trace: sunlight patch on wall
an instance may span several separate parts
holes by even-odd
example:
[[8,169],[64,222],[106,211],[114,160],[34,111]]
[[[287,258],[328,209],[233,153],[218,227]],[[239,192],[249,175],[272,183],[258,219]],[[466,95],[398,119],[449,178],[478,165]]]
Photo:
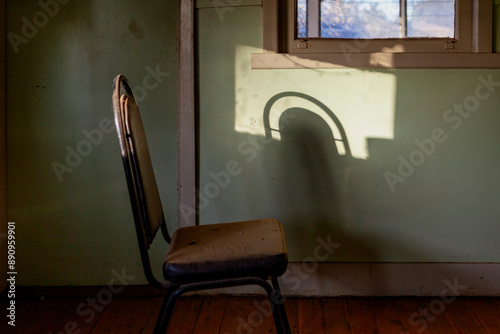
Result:
[[[235,132],[266,136],[264,112],[267,103],[276,95],[294,92],[318,101],[334,114],[345,131],[352,156],[361,159],[367,159],[369,155],[367,144],[367,138],[377,138],[392,139],[394,135],[394,115],[397,78],[388,70],[341,69],[329,70],[296,69],[288,70],[250,70],[250,54],[263,51],[260,49],[243,45],[238,45],[235,52]],[[269,122],[273,139],[279,140],[279,119],[281,114],[290,108],[304,108],[321,117],[332,129],[332,139],[342,139],[337,125],[324,109],[307,99],[295,97],[288,97],[276,100],[269,114]],[[338,140],[337,145],[340,154],[345,151],[342,143]]]

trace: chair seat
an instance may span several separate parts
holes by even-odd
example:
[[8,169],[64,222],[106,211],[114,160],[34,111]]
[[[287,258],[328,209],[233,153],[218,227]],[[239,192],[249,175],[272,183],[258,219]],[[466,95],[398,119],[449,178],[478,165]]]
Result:
[[270,276],[278,277],[284,273],[287,266],[288,258],[284,234],[281,224],[273,219],[264,219],[251,221],[184,227],[175,231],[170,248],[163,266],[164,278],[172,282],[181,282],[220,279],[252,276],[266,278]]

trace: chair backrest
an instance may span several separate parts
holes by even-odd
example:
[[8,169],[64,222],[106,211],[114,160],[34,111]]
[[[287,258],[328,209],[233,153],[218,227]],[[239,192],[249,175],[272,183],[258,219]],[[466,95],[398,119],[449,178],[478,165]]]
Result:
[[162,207],[148,147],[145,133],[138,106],[135,101],[131,85],[123,75],[118,75],[114,81],[113,94],[112,98],[115,124],[117,131],[127,183],[143,265],[146,276],[151,284],[158,286],[159,282],[153,276],[148,254],[148,250],[160,227],[164,238],[170,244],[170,238],[166,226]]

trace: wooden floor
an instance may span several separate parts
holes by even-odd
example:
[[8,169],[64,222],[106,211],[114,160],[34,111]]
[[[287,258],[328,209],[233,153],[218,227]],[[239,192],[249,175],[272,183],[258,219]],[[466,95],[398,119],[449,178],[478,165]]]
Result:
[[[451,300],[443,300],[439,298],[330,298],[322,299],[286,298],[285,304],[293,333],[311,333],[315,334],[328,333],[380,333],[384,334],[417,333],[481,333],[500,334],[500,299],[459,298]],[[105,295],[98,295],[93,298],[41,300],[16,300],[16,328],[7,325],[3,313],[0,333],[44,333],[48,334],[111,333],[152,333],[156,316],[163,298],[118,298],[107,300]],[[197,333],[204,334],[217,333],[221,334],[236,333],[258,334],[263,333],[275,333],[272,317],[269,306],[265,299],[257,297],[185,297],[178,303],[168,333]],[[1,300],[1,309],[5,311],[6,300]]]

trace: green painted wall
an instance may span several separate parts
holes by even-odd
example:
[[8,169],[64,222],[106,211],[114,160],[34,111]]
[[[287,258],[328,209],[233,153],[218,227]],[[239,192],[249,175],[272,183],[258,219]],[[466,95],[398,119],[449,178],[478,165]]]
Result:
[[[482,78],[500,82],[500,72],[483,70],[250,70],[250,52],[262,52],[262,9],[254,0],[244,7],[203,8],[198,10],[200,113],[200,216],[201,224],[266,217],[280,218],[285,228],[293,262],[312,256],[317,237],[331,237],[340,244],[331,261],[500,261],[496,240],[500,210],[496,204],[500,181],[497,173],[500,156],[498,149],[500,86],[494,89],[459,126],[456,119],[443,120],[445,113],[456,104],[470,103]],[[174,1],[149,1],[146,7],[141,1],[72,1],[49,10],[46,23],[39,2],[7,1],[7,31],[19,36],[7,44],[8,190],[8,220],[17,222],[18,285],[88,285],[109,283],[113,269],[135,276],[131,284],[144,284],[115,131],[98,136],[96,131],[107,130],[111,117],[111,84],[115,74],[124,73],[137,87],[158,180],[170,230],[174,231],[176,219],[176,115],[176,10]],[[427,140],[436,128],[442,128],[446,141],[437,144],[433,152],[401,183],[396,183],[392,192],[383,173],[398,173],[399,159],[418,158],[416,140]],[[337,153],[346,147],[332,141],[331,119],[311,98],[322,102],[342,122],[352,152],[351,156]],[[264,108],[274,95],[290,91],[305,94],[307,98],[283,97],[272,108],[273,141],[265,137]],[[145,91],[143,81],[156,67],[162,73],[155,88]],[[74,156],[67,161],[68,149],[83,152],[80,160]],[[54,171],[54,163],[67,166],[72,172]],[[157,260],[161,260],[163,250],[153,245]],[[283,111],[287,121],[279,128],[280,115]],[[85,136],[93,132],[95,145]]]
[[[12,33],[8,42],[8,219],[17,223],[17,285],[70,285],[108,284],[114,270],[125,268],[126,273],[137,274],[142,270],[137,250],[132,217],[116,135],[112,122],[111,96],[113,77],[119,73],[125,74],[135,86],[150,144],[167,220],[171,229],[176,227],[176,17],[176,1],[143,1],[71,1],[66,4],[43,9],[37,1],[7,1],[7,31]],[[141,275],[130,284],[145,283]],[[58,172],[52,167],[56,163]]]
[[[355,69],[333,70],[250,70],[250,54],[262,52],[262,10],[260,6],[240,7],[199,9],[200,151],[200,222],[207,223],[274,217],[282,222],[286,231],[291,261],[301,261],[312,255],[318,239],[331,235],[332,241],[342,244],[329,260],[334,261],[417,262],[499,262],[500,254],[497,238],[500,232],[500,209],[498,205],[500,152],[498,145],[500,138],[500,70],[369,70]],[[334,142],[331,126],[332,122],[325,111],[312,102],[312,98],[321,102],[337,117],[345,130],[352,154],[342,154],[343,144]],[[264,112],[267,104],[277,93],[283,95],[271,109],[271,127],[276,138],[266,137]],[[299,92],[307,97],[284,97],[285,92]],[[453,111],[454,105],[465,110],[462,116]],[[484,81],[494,81],[493,85],[485,86]],[[228,162],[233,168],[228,173]]]

